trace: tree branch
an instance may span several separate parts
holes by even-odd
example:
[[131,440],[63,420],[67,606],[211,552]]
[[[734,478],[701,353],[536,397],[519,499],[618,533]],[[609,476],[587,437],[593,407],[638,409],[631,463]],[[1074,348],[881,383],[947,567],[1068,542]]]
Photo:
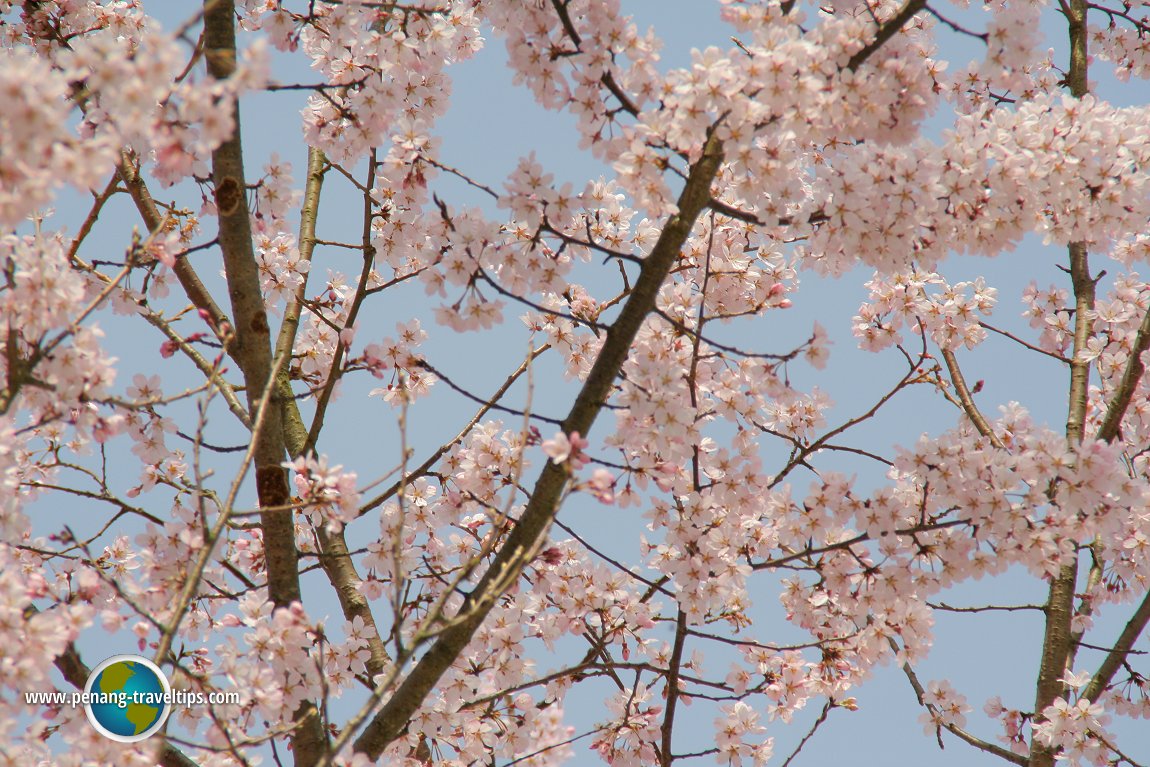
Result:
[[673,761],[672,750],[672,740],[677,703],[679,698],[679,675],[681,670],[682,656],[687,635],[686,614],[681,607],[677,611],[675,636],[666,677],[666,706],[660,734],[661,746],[659,754],[661,767],[670,767]]
[[[956,725],[948,724],[942,726],[947,730],[969,744],[987,753],[992,754],[1012,763],[1024,766],[1028,764],[1027,758],[994,744],[976,737]],[[909,662],[902,663],[902,668],[915,693],[919,704],[931,711],[933,707],[925,701],[925,690],[914,669]],[[897,652],[898,648],[896,643],[893,639],[889,639],[892,648]]]
[[1110,443],[1119,435],[1122,421],[1129,407],[1134,393],[1138,386],[1145,371],[1145,366],[1140,356],[1150,347],[1150,308],[1144,315],[1136,335],[1132,349],[1119,384],[1108,406],[1098,431],[1097,438]]
[[[249,406],[254,415],[260,393],[274,384],[270,333],[252,241],[241,137],[241,117],[238,103],[220,105],[234,110],[234,134],[212,152],[212,175],[219,226],[219,238],[234,318],[235,340],[231,351],[244,376]],[[276,607],[286,607],[300,600],[298,553],[295,544],[294,513],[270,510],[292,504],[286,472],[282,465],[286,456],[278,396],[261,416],[264,421],[253,446],[257,492],[261,510],[260,521],[264,539],[269,598]],[[209,73],[218,80],[227,80],[236,69],[235,0],[211,1],[204,4],[204,49]],[[327,749],[321,725],[314,705],[306,701],[295,713],[296,728],[291,737],[295,762],[298,767],[313,767]]]
[[[165,218],[159,211],[146,184],[140,175],[138,165],[131,151],[126,149],[121,152],[117,172],[132,199],[150,235],[157,234],[165,225]],[[187,258],[177,258],[173,266],[173,272],[188,297],[197,308],[206,311],[215,327],[221,327],[228,321],[226,316],[197,275]]]
[[[354,327],[364,301],[369,293],[368,286],[375,259],[375,251],[371,243],[372,237],[371,225],[373,208],[376,204],[371,191],[375,183],[376,171],[376,152],[374,148],[369,155],[366,184],[362,187],[363,205],[361,239],[363,255],[361,270],[355,294],[345,320],[344,327]],[[329,371],[323,386],[316,400],[316,405],[308,435],[307,450],[313,450],[318,440],[335,386],[342,375],[341,367],[344,357],[345,346],[341,341],[337,341]]]
[[942,348],[941,353],[955,387],[964,410],[977,430],[982,436],[990,441],[993,446],[1000,449],[1005,447],[979,409],[972,396],[959,367],[953,351],[947,348]]
[[[1072,649],[1073,640],[1071,626],[1077,575],[1077,553],[1074,560],[1062,566],[1051,582],[1046,609],[1046,621],[1034,710],[1035,724],[1045,720],[1043,713],[1058,697],[1066,694],[1063,679]],[[1081,445],[1084,435],[1088,396],[1090,363],[1081,357],[1091,336],[1091,319],[1095,302],[1095,279],[1089,274],[1089,256],[1087,244],[1080,241],[1069,244],[1072,284],[1075,297],[1075,328],[1070,366],[1071,370],[1068,414],[1066,428],[1068,442],[1073,446]],[[1081,98],[1088,93],[1087,11],[1086,0],[1069,0],[1067,17],[1070,47],[1070,61],[1067,82],[1072,98]],[[1053,767],[1057,751],[1031,738],[1030,767]]]
[[[301,259],[311,261],[316,243],[316,224],[327,159],[321,150],[309,146],[307,175],[300,215],[300,230],[298,246]],[[289,366],[285,365],[280,369],[276,382],[282,412],[285,448],[293,459],[303,455],[307,444],[308,432],[298,408],[292,389]],[[309,271],[286,306],[276,343],[276,355],[289,358],[293,351],[307,289]]]
[[905,6],[893,17],[887,22],[879,27],[874,39],[862,49],[853,55],[849,61],[847,67],[850,71],[855,71],[872,55],[878,50],[892,37],[916,14],[926,7],[926,0],[909,0]]
[[1082,693],[1082,697],[1093,702],[1107,687],[1115,674],[1129,654],[1140,635],[1150,621],[1150,593],[1148,593],[1125,626],[1113,648],[1107,655]]
[[[569,467],[549,462],[543,469],[522,515],[474,591],[465,601],[456,620],[440,632],[439,637],[355,742],[355,749],[375,760],[395,740],[445,671],[462,652],[499,597],[516,583],[523,568],[531,561],[557,510],[558,499],[567,484]],[[639,329],[655,305],[656,296],[672,266],[676,262],[700,212],[710,200],[710,188],[723,158],[721,144],[712,128],[700,160],[694,165],[678,202],[678,212],[669,219],[649,256],[644,260],[637,283],[616,320],[606,332],[606,340],[564,424],[564,432],[587,435],[609,394]],[[360,723],[358,716],[345,729],[350,734]]]

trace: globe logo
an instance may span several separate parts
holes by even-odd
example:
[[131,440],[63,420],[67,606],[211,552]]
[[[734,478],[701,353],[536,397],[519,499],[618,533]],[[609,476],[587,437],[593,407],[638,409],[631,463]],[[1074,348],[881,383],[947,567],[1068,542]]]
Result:
[[85,687],[85,711],[92,726],[106,737],[119,742],[130,743],[146,739],[162,727],[170,713],[172,697],[168,681],[162,671],[148,659],[134,655],[117,655],[103,661],[90,674]]

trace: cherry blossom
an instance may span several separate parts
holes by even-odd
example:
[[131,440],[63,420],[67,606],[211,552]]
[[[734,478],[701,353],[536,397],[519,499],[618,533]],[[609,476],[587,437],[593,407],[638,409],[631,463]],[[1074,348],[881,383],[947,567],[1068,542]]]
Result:
[[568,463],[573,470],[577,470],[585,464],[586,456],[581,452],[589,443],[575,431],[568,435],[562,432],[558,432],[553,439],[547,440],[542,443],[542,449],[551,459],[553,463],[558,464]]
[[[1138,271],[1150,255],[1150,145],[1146,108],[1121,83],[1150,73],[1144,8],[1112,3],[777,2],[730,0],[698,4],[724,34],[674,50],[622,0],[445,0],[436,3],[228,0],[192,12],[142,0],[0,3],[0,576],[0,762],[59,764],[540,765],[599,759],[613,765],[788,763],[869,700],[860,690],[885,663],[905,675],[926,739],[1032,767],[1139,761],[1127,720],[1150,717],[1142,641],[1150,576],[1150,285]],[[24,691],[73,691],[109,645],[152,657],[182,690],[240,692],[238,699],[173,712],[166,734],[135,745],[104,740],[79,709],[24,699]],[[501,47],[512,83],[572,132],[558,160],[550,130],[514,147],[504,174],[457,149],[449,115],[465,67],[491,66],[490,48]],[[919,677],[943,631],[1003,609],[1034,619],[1031,631],[995,638],[1033,661],[1033,689],[1000,689],[973,718],[967,680]],[[529,120],[494,84],[468,126]],[[1016,605],[997,586],[1005,574],[1033,585],[1036,604]],[[956,590],[981,579],[987,605],[953,605]]]

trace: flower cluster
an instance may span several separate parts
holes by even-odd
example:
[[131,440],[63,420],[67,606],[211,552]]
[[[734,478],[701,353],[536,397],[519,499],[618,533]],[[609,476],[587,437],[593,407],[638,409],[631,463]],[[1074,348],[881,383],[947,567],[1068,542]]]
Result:
[[[931,650],[942,591],[1010,568],[1045,583],[1090,552],[1098,567],[1074,589],[1069,631],[1085,636],[1099,612],[1142,599],[1150,579],[1150,384],[1138,370],[1150,287],[1132,268],[1150,257],[1150,147],[1145,108],[1061,95],[1064,68],[1042,46],[1042,2],[998,0],[985,5],[984,54],[953,71],[939,46],[963,28],[938,11],[894,1],[805,3],[720,0],[734,45],[700,46],[679,67],[664,66],[654,31],[640,31],[615,0],[443,0],[433,3],[239,1],[240,70],[222,83],[203,75],[198,16],[166,35],[137,0],[0,3],[0,423],[0,647],[0,739],[11,762],[154,764],[153,750],[101,741],[75,711],[26,707],[15,693],[57,684],[43,658],[70,666],[70,647],[102,629],[145,654],[162,649],[180,683],[203,690],[238,687],[248,698],[171,720],[203,767],[254,763],[283,738],[301,747],[300,706],[312,702],[328,718],[443,655],[428,646],[446,636],[453,652],[376,761],[402,765],[557,764],[587,745],[611,765],[648,765],[683,756],[664,752],[675,711],[715,725],[700,754],[727,765],[765,764],[774,748],[770,734],[820,703],[844,709],[878,663],[915,664]],[[269,99],[302,98],[304,141],[324,154],[324,214],[334,185],[354,187],[357,241],[295,240],[300,197],[288,164],[273,155],[247,190],[258,284],[222,274],[233,297],[263,296],[267,316],[221,321],[216,241],[198,245],[213,152],[235,131],[234,100],[269,83],[269,62],[288,64],[293,53],[312,65],[312,82],[277,82]],[[985,279],[950,279],[941,263],[953,253],[999,254],[1033,234],[1119,263],[1066,284],[1023,291],[1021,331],[996,334],[1088,375],[1073,403],[1086,437],[1070,439],[1014,401],[984,415],[953,393],[932,353],[980,347],[1000,297]],[[513,76],[544,107],[570,115],[598,177],[568,182],[527,146],[504,180],[483,179],[445,150],[438,121],[448,112],[454,68],[482,46],[481,32],[502,39]],[[1110,719],[1150,715],[1145,675],[1133,669],[1087,701],[1081,672],[1062,679],[1072,693],[1029,713],[988,703],[1013,753],[1047,745],[1072,764],[1118,759]],[[800,273],[851,274],[861,263],[875,270],[852,330],[868,352],[898,346],[908,370],[892,392],[842,420],[821,371],[838,329],[792,319],[813,309]],[[314,454],[281,464],[290,440],[366,394],[405,411],[397,478],[378,463],[393,450],[362,451],[352,472]],[[491,400],[438,369],[425,327],[430,320],[494,346],[528,335],[532,355]],[[298,307],[285,379],[299,403],[250,431],[262,360],[249,343]],[[1149,72],[1140,9],[1091,7],[1091,50],[1126,76]],[[881,434],[896,403],[935,395],[964,409],[956,422],[913,411],[911,444],[888,446]],[[966,699],[944,681],[920,691],[926,731],[966,730]],[[124,263],[105,253],[105,213],[129,197],[153,231],[131,238]],[[64,183],[100,193],[73,237],[44,208]],[[289,478],[293,510],[252,508],[246,445],[254,440],[257,483]],[[156,328],[164,378],[140,360],[121,322]],[[601,682],[606,702],[585,744],[567,715]],[[589,381],[599,390],[579,400],[567,430],[540,412]],[[462,429],[438,430],[456,392],[481,409]],[[561,504],[539,503],[532,484],[538,474],[566,479]],[[501,593],[483,593],[511,553],[526,565]],[[341,596],[317,612],[313,595],[330,584]],[[361,494],[358,477],[383,475],[378,495]],[[347,749],[335,761],[361,767],[374,761]],[[108,508],[107,516],[71,513],[75,503]],[[496,328],[513,309],[527,327]],[[403,297],[410,289],[428,296],[416,310]],[[343,385],[366,372],[378,388]],[[943,130],[923,120],[946,108]],[[143,370],[119,389],[115,374]],[[594,456],[586,438],[596,411]]]
[[719,752],[716,756],[716,761],[736,767],[741,767],[744,758],[751,757],[754,767],[761,767],[767,763],[773,751],[773,740],[768,739],[754,746],[746,742],[747,736],[765,732],[766,728],[758,724],[759,716],[747,703],[741,701],[722,707],[724,716],[715,720],[716,736],[716,745]]
[[24,48],[8,48],[2,52],[4,65],[0,69],[0,97],[8,106],[0,117],[0,213],[0,226],[13,227],[30,214],[51,202],[55,189],[65,178],[80,188],[97,186],[104,174],[100,167],[110,168],[116,146],[109,141],[82,140],[68,129],[67,80],[36,54]]
[[305,282],[311,263],[301,257],[293,235],[282,233],[273,235],[259,235],[256,239],[256,256],[260,273],[261,285],[265,299],[270,308],[295,298],[298,290]]
[[972,709],[966,702],[965,696],[955,691],[949,682],[945,681],[930,681],[923,696],[923,703],[928,710],[919,716],[926,732],[932,734],[942,727],[964,728],[966,724],[966,713]]
[[370,344],[365,347],[362,357],[364,366],[377,378],[383,378],[390,372],[390,381],[386,386],[374,389],[370,392],[371,396],[381,395],[387,403],[409,402],[425,395],[438,378],[422,366],[423,357],[413,351],[428,337],[417,319],[406,323],[396,323],[398,338],[386,337],[381,344]]
[[935,145],[921,139],[904,147],[865,143],[842,149],[827,158],[812,192],[827,220],[818,226],[807,255],[819,269],[838,273],[852,265],[856,257],[884,272],[901,270],[913,260],[920,268],[931,269],[951,250],[995,253],[1013,248],[1027,231],[1042,233],[1047,240],[1063,244],[1080,239],[1104,245],[1138,230],[1150,210],[1142,191],[1148,181],[1139,170],[1150,156],[1150,141],[1140,138],[1141,109],[1117,108],[1090,95],[1080,100],[1038,95],[1012,110],[996,110],[990,115],[961,116],[944,144]]
[[302,457],[283,465],[294,472],[293,482],[305,514],[314,526],[323,524],[338,529],[358,516],[360,496],[356,488],[356,473],[342,471],[342,466],[328,466],[326,455],[317,459],[312,457]]
[[1150,78],[1150,44],[1144,31],[1147,20],[1146,14],[1139,16],[1131,14],[1124,19],[1111,17],[1107,26],[1090,25],[1090,43],[1093,56],[1100,60],[1113,63],[1115,76],[1124,81],[1132,77],[1142,79]]
[[868,351],[877,351],[904,342],[900,329],[905,326],[913,332],[927,335],[939,347],[952,349],[960,345],[973,348],[984,340],[987,334],[981,325],[982,317],[990,315],[996,303],[996,289],[987,286],[981,277],[971,282],[961,282],[951,285],[939,274],[912,269],[888,275],[875,274],[866,285],[871,293],[854,318],[853,333],[860,341],[860,347]]
[[1073,766],[1106,764],[1111,753],[1106,743],[1114,738],[1104,727],[1110,721],[1101,705],[1082,699],[1072,704],[1063,698],[1058,698],[1052,705],[1043,710],[1043,720],[1031,723],[1035,739],[1048,747],[1059,749],[1067,763]]
[[587,440],[583,439],[576,430],[569,435],[559,431],[555,437],[542,443],[542,449],[550,457],[552,462],[558,465],[567,462],[573,471],[577,471],[587,462],[587,458],[582,451],[588,444]]

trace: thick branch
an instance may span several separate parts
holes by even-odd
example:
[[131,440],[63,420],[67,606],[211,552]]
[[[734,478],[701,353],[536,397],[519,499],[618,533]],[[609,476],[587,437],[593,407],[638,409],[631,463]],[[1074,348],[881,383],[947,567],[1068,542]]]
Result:
[[[245,379],[249,408],[254,408],[270,379],[272,364],[270,334],[252,242],[249,213],[246,197],[238,104],[234,104],[236,129],[234,135],[213,152],[213,176],[219,219],[219,239],[234,317],[235,338],[230,347]],[[275,512],[264,519],[269,578],[269,594],[278,607],[300,599],[293,525],[290,515]],[[263,417],[264,428],[255,452],[260,507],[290,507],[290,496],[286,474],[281,465],[285,457],[280,409],[275,407]],[[205,44],[210,74],[219,79],[226,79],[235,68],[234,2],[221,2],[205,8]]]
[[[316,241],[316,224],[325,168],[326,158],[321,150],[309,147],[307,175],[300,217],[299,251],[301,259],[311,261]],[[282,412],[285,445],[291,457],[296,458],[303,454],[307,443],[307,430],[294,398],[290,378],[290,366],[284,364],[277,376],[276,385]],[[308,283],[306,274],[291,301],[287,305],[276,343],[276,355],[288,358],[293,351]]]
[[[1044,720],[1043,711],[1065,693],[1064,677],[1073,642],[1071,627],[1077,576],[1077,555],[1072,561],[1062,566],[1051,582],[1045,610],[1046,615],[1043,646],[1037,683],[1034,713],[1036,723]],[[1089,273],[1088,252],[1085,243],[1070,244],[1071,272],[1076,302],[1074,343],[1071,362],[1070,401],[1066,429],[1068,443],[1077,446],[1083,440],[1089,378],[1089,362],[1081,357],[1090,335],[1090,319],[1094,305],[1094,282]],[[1053,767],[1056,751],[1032,739],[1030,767]]]
[[1111,442],[1119,435],[1122,421],[1145,371],[1145,366],[1141,359],[1142,355],[1150,346],[1150,308],[1144,316],[1136,336],[1132,350],[1119,384],[1108,406],[1097,435],[1098,439]]
[[[568,479],[568,467],[549,462],[543,469],[522,515],[471,596],[466,600],[457,618],[445,629],[378,714],[374,716],[355,743],[356,750],[376,760],[390,743],[398,738],[417,709],[449,666],[456,660],[502,593],[516,583],[523,568],[531,561],[557,510],[557,504]],[[587,434],[608,397],[639,328],[654,307],[658,290],[678,258],[700,212],[710,200],[710,187],[722,160],[721,144],[712,131],[700,159],[692,169],[678,203],[678,213],[669,219],[650,255],[644,260],[638,281],[615,323],[606,331],[606,340],[564,424],[564,432]]]
[[380,633],[368,599],[359,588],[362,582],[349,551],[343,530],[329,533],[323,526],[316,530],[320,548],[320,563],[336,591],[343,615],[349,622],[358,617],[368,626],[375,630],[374,636],[367,637],[369,656],[365,664],[369,679],[373,680],[382,673],[391,661]]
[[[369,677],[373,679],[384,671],[389,659],[368,601],[359,588],[361,580],[349,552],[343,531],[329,532],[321,526],[316,532],[320,551],[320,563],[337,594],[344,617],[350,622],[357,618],[376,632],[367,640],[370,654],[366,666]],[[307,176],[302,207],[299,242],[301,258],[311,260],[316,242],[316,224],[327,158],[321,150],[309,146]],[[285,445],[290,456],[296,458],[310,453],[315,447],[309,443],[308,432],[293,394],[287,365],[281,367],[277,375],[276,384],[280,399]],[[293,349],[307,287],[306,277],[287,306],[276,344],[276,355],[289,355]]]
[[672,740],[677,703],[679,698],[679,675],[681,670],[682,656],[687,634],[686,614],[680,607],[676,621],[676,631],[667,676],[666,706],[661,731],[661,747],[659,755],[661,767],[670,767],[673,761],[672,748]]
[[1114,646],[1107,655],[1100,667],[1082,693],[1082,697],[1093,702],[1109,685],[1114,675],[1126,659],[1140,635],[1150,621],[1150,594],[1147,594],[1134,614],[1127,623]]
[[1091,335],[1091,327],[1095,298],[1095,281],[1089,273],[1088,252],[1085,243],[1077,242],[1069,245],[1072,282],[1075,298],[1075,324],[1073,344],[1073,353],[1070,363],[1070,398],[1066,429],[1068,442],[1073,445],[1079,445],[1084,438],[1089,384],[1090,362],[1081,356]]
[[[1037,684],[1034,713],[1035,723],[1044,720],[1043,711],[1065,692],[1063,678],[1073,645],[1071,626],[1077,574],[1077,556],[1074,561],[1062,566],[1051,583],[1046,608],[1046,619],[1042,656]],[[1089,273],[1089,256],[1086,242],[1074,242],[1069,245],[1072,282],[1076,304],[1068,415],[1066,429],[1068,442],[1074,446],[1080,445],[1084,437],[1089,381],[1089,362],[1081,357],[1090,337],[1095,295],[1095,281]],[[1071,53],[1066,82],[1072,97],[1081,98],[1088,93],[1087,10],[1086,0],[1070,0],[1067,14]],[[1032,738],[1029,767],[1053,767],[1057,751]]]
[[[1073,642],[1071,627],[1077,572],[1077,557],[1074,561],[1061,567],[1051,584],[1047,603],[1043,648],[1037,685],[1034,714],[1036,723],[1044,720],[1043,711],[1066,692],[1062,681]],[[1089,254],[1085,242],[1076,242],[1069,245],[1072,282],[1076,303],[1073,351],[1070,363],[1071,371],[1069,409],[1066,428],[1067,438],[1071,445],[1079,445],[1084,437],[1089,381],[1089,362],[1081,357],[1091,334],[1091,317],[1094,309],[1095,283],[1089,272]],[[1085,0],[1070,0],[1068,19],[1071,52],[1067,83],[1072,96],[1079,98],[1087,94],[1087,36]],[[1053,767],[1056,751],[1032,739],[1030,767]]]
[[[219,225],[219,238],[234,318],[235,338],[231,351],[244,376],[250,409],[254,411],[258,398],[271,382],[272,356],[270,333],[252,241],[241,138],[241,122],[238,102],[231,104],[234,114],[235,133],[212,153],[212,174]],[[258,433],[254,450],[257,494],[261,510],[260,523],[263,531],[269,598],[279,608],[301,600],[293,514],[276,509],[290,508],[291,496],[283,462],[286,457],[280,407],[274,401],[262,417],[263,428]],[[231,76],[236,68],[235,0],[223,0],[204,4],[204,47],[209,73],[219,81]],[[306,702],[296,713],[297,730],[293,732],[292,743],[296,765],[311,767],[319,761],[326,747],[320,722],[312,705]]]

